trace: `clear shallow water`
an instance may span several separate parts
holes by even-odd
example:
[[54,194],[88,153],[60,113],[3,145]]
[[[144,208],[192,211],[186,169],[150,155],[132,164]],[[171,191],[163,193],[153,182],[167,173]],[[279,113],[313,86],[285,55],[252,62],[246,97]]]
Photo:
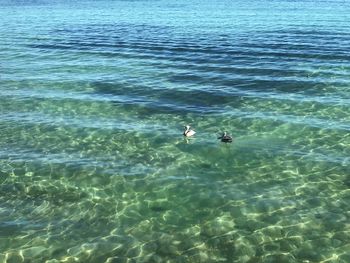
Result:
[[[350,147],[350,86],[350,4],[346,1],[256,1],[248,2],[214,1],[210,3],[157,1],[54,1],[1,1],[0,18],[0,147],[0,262],[310,262],[350,262],[350,256]],[[197,130],[196,138],[184,142],[181,134],[183,125],[190,123]],[[216,138],[223,129],[234,135],[234,143],[227,145],[220,144]]]

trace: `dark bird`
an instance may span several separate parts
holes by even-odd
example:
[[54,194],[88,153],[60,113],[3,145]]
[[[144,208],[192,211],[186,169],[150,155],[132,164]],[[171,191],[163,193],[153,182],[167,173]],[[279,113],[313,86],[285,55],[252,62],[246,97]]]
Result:
[[226,133],[228,132],[225,132],[222,134],[223,135],[217,138],[221,140],[221,142],[230,143],[234,140],[232,138],[231,136]]

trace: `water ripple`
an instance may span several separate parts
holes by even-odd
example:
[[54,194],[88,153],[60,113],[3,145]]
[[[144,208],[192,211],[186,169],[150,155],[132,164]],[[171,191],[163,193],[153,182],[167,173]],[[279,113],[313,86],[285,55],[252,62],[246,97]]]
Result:
[[[349,172],[350,137],[349,93],[350,71],[349,38],[350,4],[346,1],[229,1],[118,1],[13,1],[3,0],[0,12],[0,47],[0,181],[1,223],[0,262],[311,262],[349,262]],[[183,125],[191,124],[197,133],[193,138],[183,138]],[[216,138],[225,131],[232,135],[234,141],[227,145]]]

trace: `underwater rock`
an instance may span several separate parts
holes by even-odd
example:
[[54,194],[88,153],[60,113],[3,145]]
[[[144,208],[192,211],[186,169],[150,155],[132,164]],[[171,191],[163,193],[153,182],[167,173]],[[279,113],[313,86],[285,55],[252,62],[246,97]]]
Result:
[[22,254],[25,260],[32,259],[39,256],[39,255],[43,254],[43,252],[47,251],[47,248],[46,248],[42,246],[37,246],[39,247],[33,247],[27,248],[22,250]]
[[291,263],[295,262],[296,263],[298,262],[292,255],[288,254],[275,254],[273,255],[269,255],[265,257],[264,256],[263,262],[266,263],[276,263],[274,262],[283,263]]
[[23,257],[19,252],[9,252],[11,253],[6,253],[5,257],[5,261],[3,262],[10,263],[20,263],[24,262],[24,258]]
[[204,224],[201,228],[201,234],[209,237],[214,236],[222,235],[227,233],[233,230],[235,225],[233,220],[231,216],[229,214],[225,214],[225,215],[216,218]]

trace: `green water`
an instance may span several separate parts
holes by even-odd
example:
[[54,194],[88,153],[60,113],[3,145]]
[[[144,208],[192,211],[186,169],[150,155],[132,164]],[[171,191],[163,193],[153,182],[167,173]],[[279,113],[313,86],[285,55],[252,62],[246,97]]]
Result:
[[[211,3],[154,1],[53,1],[1,1],[0,25],[0,262],[252,262],[350,262],[350,131],[349,3],[340,1],[330,2],[254,1],[250,3],[217,1]],[[184,139],[182,133],[185,124],[190,124],[197,132],[194,138]],[[232,144],[221,143],[217,138],[225,130],[234,137]]]

